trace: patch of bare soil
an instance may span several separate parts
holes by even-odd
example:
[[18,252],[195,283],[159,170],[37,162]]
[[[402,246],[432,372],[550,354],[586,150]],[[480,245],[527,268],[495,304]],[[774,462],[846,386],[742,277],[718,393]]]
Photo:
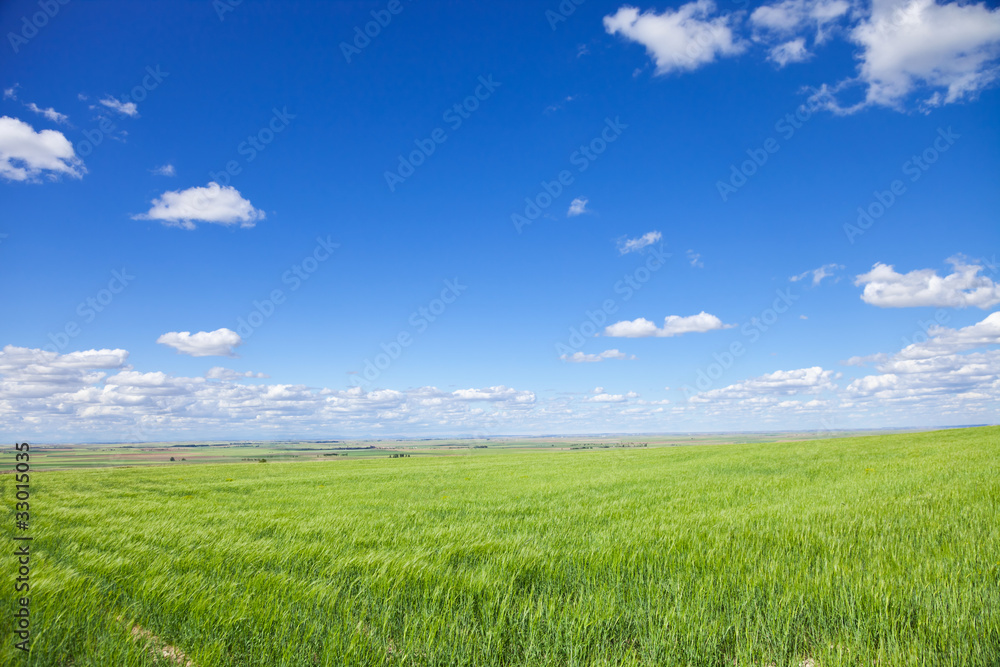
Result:
[[133,625],[129,626],[120,616],[118,620],[124,623],[129,630],[130,635],[137,641],[143,641],[147,644],[151,654],[158,657],[162,657],[175,664],[185,667],[196,667],[195,663],[185,655],[183,651],[171,645],[165,643],[156,635],[138,625]]

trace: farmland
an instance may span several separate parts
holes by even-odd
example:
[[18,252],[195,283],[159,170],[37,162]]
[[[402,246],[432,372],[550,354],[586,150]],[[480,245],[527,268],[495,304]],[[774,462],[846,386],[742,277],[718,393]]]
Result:
[[[673,446],[666,438],[643,447],[600,446],[584,449],[567,440],[508,442],[473,450],[468,443],[351,444],[346,456],[322,456],[338,444],[246,445],[213,462],[213,448],[185,447],[190,465],[164,463],[158,451],[152,465],[122,468],[112,448],[89,447],[98,460],[51,460],[32,476],[32,665],[342,665],[803,665],[996,665],[1000,651],[1000,427],[811,440],[760,438],[715,446]],[[13,477],[1,475],[2,498],[13,526]],[[24,664],[7,637],[0,650],[2,664]],[[0,585],[12,591],[14,568],[0,571]],[[6,595],[1,612],[10,619],[15,601]],[[413,456],[388,459],[401,450]]]
[[[815,432],[782,431],[746,433],[700,433],[642,436],[619,436],[609,435],[578,437],[567,436],[470,438],[380,439],[277,441],[205,441],[93,444],[32,444],[32,469],[37,470],[56,470],[98,467],[120,467],[209,463],[234,463],[260,460],[291,462],[321,461],[387,457],[401,453],[419,456],[455,456],[536,450],[549,451],[726,444],[814,439],[821,437]],[[824,432],[822,437],[845,437],[877,432],[850,431]]]

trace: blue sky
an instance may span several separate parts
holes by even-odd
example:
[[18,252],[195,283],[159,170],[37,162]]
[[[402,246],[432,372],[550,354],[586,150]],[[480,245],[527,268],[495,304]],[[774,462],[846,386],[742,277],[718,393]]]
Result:
[[192,438],[827,429],[996,422],[1000,389],[998,228],[1000,11],[991,5],[905,0],[867,4],[844,0],[714,3],[529,2],[494,5],[422,2],[213,2],[141,3],[36,1],[0,4],[0,235],[0,292],[5,306],[0,338],[0,430],[11,438],[62,441]]

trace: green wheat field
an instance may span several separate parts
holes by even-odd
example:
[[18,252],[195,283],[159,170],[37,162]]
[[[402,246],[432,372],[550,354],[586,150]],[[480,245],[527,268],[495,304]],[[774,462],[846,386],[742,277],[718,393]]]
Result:
[[[54,666],[213,665],[576,665],[807,666],[1000,665],[1000,426],[929,432],[802,441],[636,448],[475,450],[474,455],[317,457],[303,460],[40,470],[32,472],[31,653],[13,648],[15,557],[0,560],[4,632],[0,664]],[[14,478],[0,474],[8,537],[14,534]]]

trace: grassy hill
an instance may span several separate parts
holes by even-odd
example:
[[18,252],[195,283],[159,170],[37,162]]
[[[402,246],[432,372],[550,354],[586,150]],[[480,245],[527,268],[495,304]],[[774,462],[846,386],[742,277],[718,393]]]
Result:
[[[1000,656],[1000,427],[796,442],[624,449],[510,451],[459,457],[363,458],[331,461],[205,464],[186,467],[111,468],[37,472],[32,475],[32,653],[26,658],[16,651],[6,622],[0,662],[12,665],[199,665],[790,665],[998,665]],[[15,558],[7,557],[0,568],[0,613],[9,620],[14,612]],[[0,487],[12,534],[15,504],[13,475],[1,475]]]

